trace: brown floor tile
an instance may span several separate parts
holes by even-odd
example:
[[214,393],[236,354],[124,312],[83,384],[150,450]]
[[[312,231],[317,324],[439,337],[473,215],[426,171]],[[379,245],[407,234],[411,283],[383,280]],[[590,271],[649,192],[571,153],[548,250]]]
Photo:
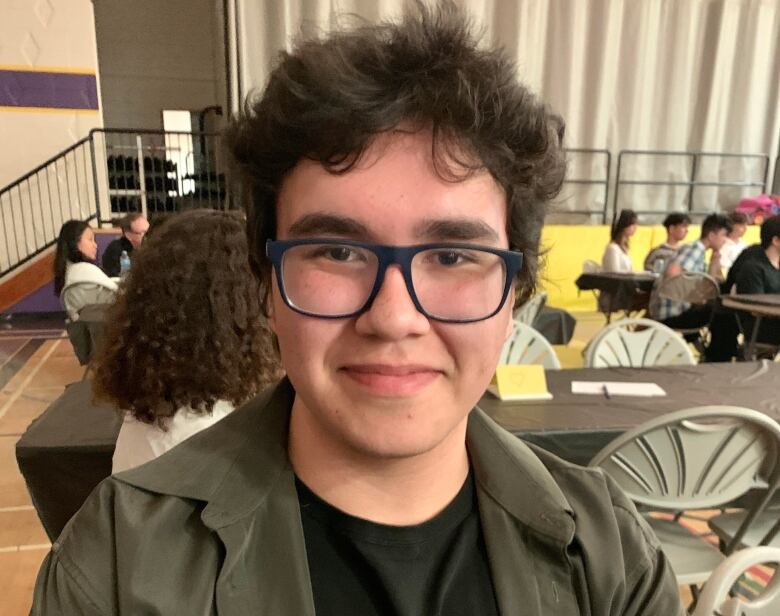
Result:
[[34,509],[30,508],[16,511],[0,511],[0,550],[7,547],[24,546],[46,544],[49,540]]
[[30,610],[34,585],[41,563],[48,553],[48,549],[37,549],[14,552],[0,552],[0,593],[3,616],[27,616]]
[[42,359],[49,353],[54,345],[59,345],[59,341],[46,340],[29,359],[24,366],[20,368],[3,388],[3,393],[10,393],[16,391],[28,381],[28,378],[33,372],[38,373],[37,369],[40,364]]
[[[43,412],[51,401],[34,399],[22,394],[11,403],[7,408],[4,415],[0,416],[0,435],[14,435],[21,436],[31,422]],[[7,393],[0,396],[0,410],[5,409],[4,399],[10,398]]]
[[27,506],[32,504],[23,479],[18,469],[15,456],[15,445],[18,439],[15,435],[7,437],[0,437],[0,507],[6,507]]
[[75,358],[75,355],[72,346],[70,342],[67,338],[63,338],[59,343],[54,351],[50,357],[66,357]]
[[58,357],[50,356],[45,362],[29,384],[34,387],[45,387],[62,385],[63,386],[81,380],[85,369],[79,365],[75,357]]

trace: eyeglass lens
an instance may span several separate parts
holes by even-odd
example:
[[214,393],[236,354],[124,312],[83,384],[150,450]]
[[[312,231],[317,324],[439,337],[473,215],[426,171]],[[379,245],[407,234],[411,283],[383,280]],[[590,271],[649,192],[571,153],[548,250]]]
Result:
[[[329,243],[325,244],[305,244],[291,247],[285,251],[282,263],[282,278],[288,300],[297,308],[307,313],[324,316],[335,316],[352,314],[361,309],[368,299],[374,286],[378,269],[378,256],[367,248]],[[430,317],[453,320],[481,319],[493,313],[501,301],[506,281],[505,264],[501,256],[483,250],[449,247],[424,250],[415,254],[411,264],[412,285],[421,307]]]

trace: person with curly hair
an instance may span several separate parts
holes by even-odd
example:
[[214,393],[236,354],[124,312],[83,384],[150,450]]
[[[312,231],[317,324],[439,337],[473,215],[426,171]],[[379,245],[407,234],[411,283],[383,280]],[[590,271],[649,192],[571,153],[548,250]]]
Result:
[[243,218],[234,213],[201,210],[173,216],[134,255],[135,263],[114,306],[108,312],[105,344],[97,360],[94,394],[128,413],[120,430],[113,459],[114,473],[145,463],[221,419],[281,376],[262,311],[262,294],[250,271]]
[[228,134],[228,146],[243,180],[251,263],[288,378],[220,422],[148,464],[104,480],[63,531],[41,568],[32,613],[260,614],[278,616],[379,616],[549,614],[682,615],[674,575],[652,532],[614,482],[600,470],[576,467],[507,433],[475,406],[489,384],[512,323],[513,299],[533,292],[544,213],[564,179],[563,122],[517,80],[517,69],[504,52],[479,45],[461,11],[450,1],[431,7],[419,2],[398,21],[359,27],[299,42],[291,52],[282,52],[263,93],[251,100]]
[[60,299],[69,319],[73,321],[78,320],[78,312],[88,304],[109,304],[114,301],[118,288],[117,283],[111,279],[95,264],[98,249],[94,231],[87,221],[69,220],[62,225],[57,240],[54,264],[54,292]]

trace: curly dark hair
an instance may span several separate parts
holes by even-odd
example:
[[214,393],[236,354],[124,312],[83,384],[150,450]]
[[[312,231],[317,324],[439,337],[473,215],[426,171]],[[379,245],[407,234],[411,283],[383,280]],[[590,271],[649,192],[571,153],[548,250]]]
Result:
[[94,389],[96,397],[107,400],[144,422],[164,427],[164,419],[174,415],[178,408],[188,406],[199,412],[210,412],[216,400],[223,399],[239,405],[280,377],[280,369],[262,310],[262,297],[259,282],[250,272],[244,222],[242,214],[204,210],[197,210],[170,217],[133,256],[133,265],[116,302],[108,312],[106,339],[98,358]]
[[248,232],[253,268],[268,293],[271,269],[264,252],[266,239],[276,237],[276,201],[284,176],[304,157],[319,162],[335,174],[349,171],[378,134],[403,126],[433,132],[433,162],[441,178],[456,181],[485,168],[507,193],[507,226],[510,248],[524,252],[523,268],[518,275],[519,300],[534,292],[539,261],[539,240],[548,202],[558,193],[566,171],[562,143],[565,124],[516,79],[517,68],[504,51],[479,49],[468,19],[453,2],[442,2],[434,9],[416,1],[416,10],[397,23],[365,25],[320,39],[301,41],[292,53],[282,52],[262,96],[247,100],[243,113],[228,127],[226,142],[248,215]]
[[79,220],[69,220],[63,224],[60,230],[57,241],[54,263],[54,292],[58,297],[64,287],[67,267],[67,263],[92,262],[78,249],[78,244],[85,230],[90,226],[88,222]]

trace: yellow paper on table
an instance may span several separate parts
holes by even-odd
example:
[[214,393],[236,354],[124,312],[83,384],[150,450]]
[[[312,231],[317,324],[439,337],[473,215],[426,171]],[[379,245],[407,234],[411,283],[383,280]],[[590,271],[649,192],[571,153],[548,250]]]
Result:
[[539,365],[499,365],[496,369],[496,374],[487,389],[502,400],[549,400],[553,397],[547,388],[544,366]]

